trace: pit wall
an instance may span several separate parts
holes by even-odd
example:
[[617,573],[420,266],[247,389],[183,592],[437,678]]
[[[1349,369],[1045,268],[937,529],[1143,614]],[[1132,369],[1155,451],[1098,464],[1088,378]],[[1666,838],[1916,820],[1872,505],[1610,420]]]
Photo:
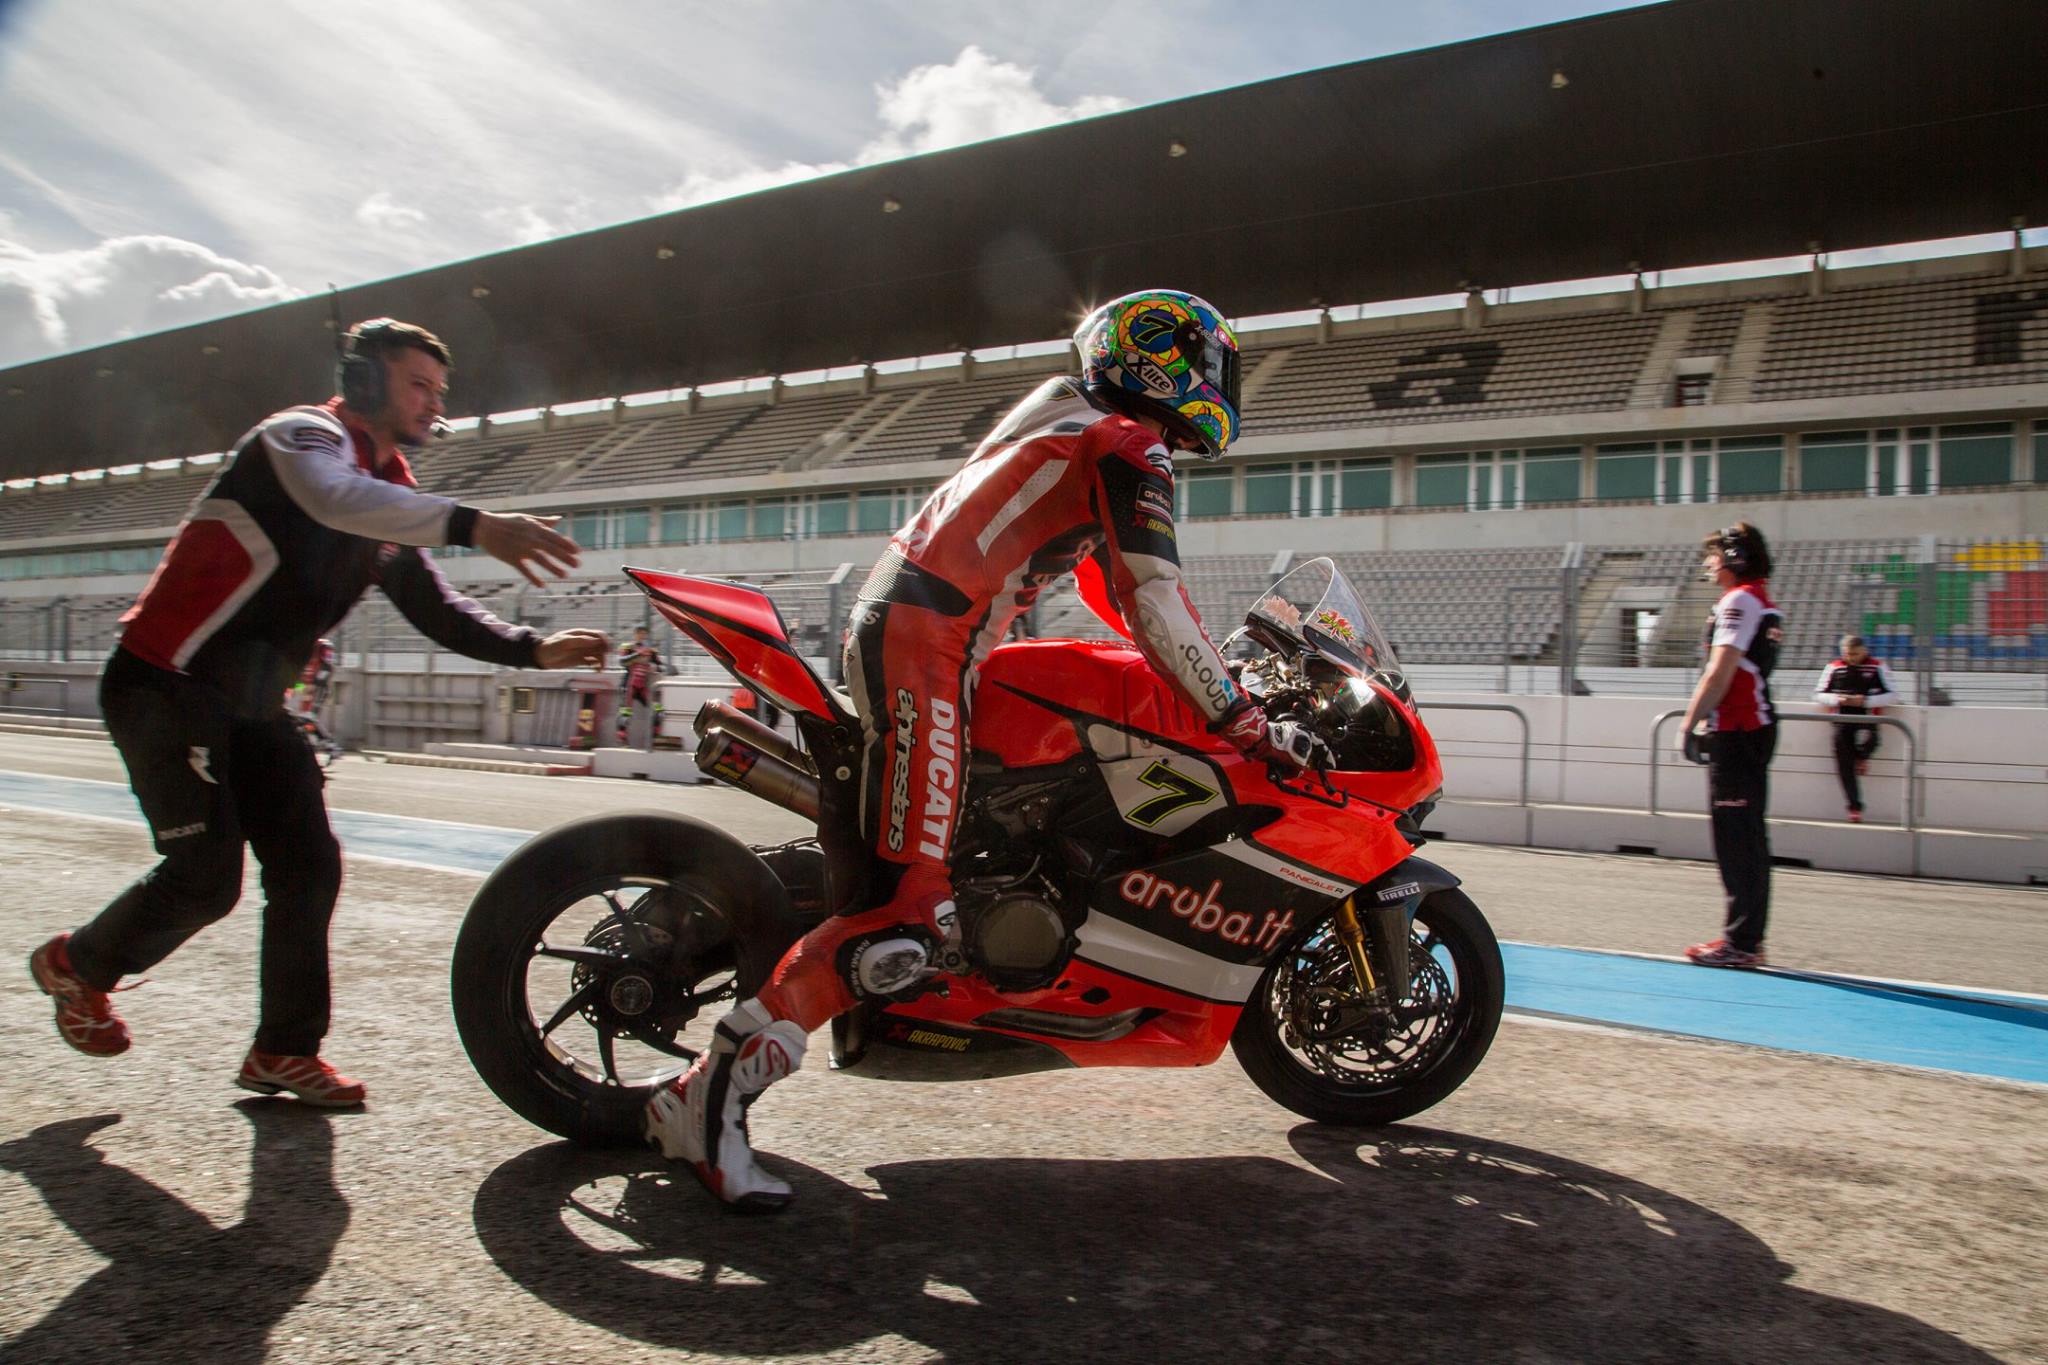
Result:
[[[2048,882],[2048,715],[2037,709],[1895,707],[1886,714],[1909,727],[1918,750],[1915,819],[1906,820],[1907,740],[1889,727],[1863,781],[1866,824],[1849,825],[1830,747],[1832,726],[1790,717],[1821,714],[1814,704],[1780,701],[1785,720],[1772,773],[1770,808],[1774,856],[1823,868],[2020,883]],[[1607,852],[1631,851],[1690,858],[1711,858],[1704,774],[1677,754],[1677,720],[1665,721],[1659,736],[1656,814],[1650,813],[1650,729],[1656,717],[1683,704],[1675,699],[1427,693],[1418,699],[1444,759],[1446,795],[1428,829],[1450,840]],[[1521,802],[1521,730],[1513,714],[1455,709],[1458,704],[1517,707],[1529,720],[1528,804]]]

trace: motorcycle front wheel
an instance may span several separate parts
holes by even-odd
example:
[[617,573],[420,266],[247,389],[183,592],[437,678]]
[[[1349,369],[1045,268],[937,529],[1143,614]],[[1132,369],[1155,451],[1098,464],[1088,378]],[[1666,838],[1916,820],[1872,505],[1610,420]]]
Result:
[[1315,1121],[1339,1125],[1374,1126],[1401,1121],[1440,1102],[1466,1080],[1491,1046],[1504,1005],[1504,976],[1498,941],[1479,909],[1461,891],[1450,889],[1432,893],[1416,908],[1409,947],[1410,977],[1398,1002],[1378,1011],[1361,1010],[1350,958],[1328,918],[1307,927],[1267,967],[1232,1036],[1232,1050],[1253,1082],[1276,1103]]
[[589,1145],[637,1142],[643,1108],[654,1089],[680,1073],[708,1043],[710,1027],[739,999],[755,994],[803,926],[777,873],[747,846],[711,826],[679,816],[646,813],[596,816],[565,825],[528,841],[489,878],[472,903],[456,941],[451,970],[452,1006],[461,1042],[482,1079],[506,1106],[548,1132]]

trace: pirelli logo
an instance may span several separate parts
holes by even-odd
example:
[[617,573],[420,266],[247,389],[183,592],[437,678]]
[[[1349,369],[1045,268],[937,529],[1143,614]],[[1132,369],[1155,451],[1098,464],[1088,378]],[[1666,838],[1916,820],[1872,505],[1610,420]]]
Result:
[[969,1046],[969,1038],[939,1033],[924,1029],[912,1028],[907,1035],[907,1041],[914,1044],[956,1052],[964,1052]]

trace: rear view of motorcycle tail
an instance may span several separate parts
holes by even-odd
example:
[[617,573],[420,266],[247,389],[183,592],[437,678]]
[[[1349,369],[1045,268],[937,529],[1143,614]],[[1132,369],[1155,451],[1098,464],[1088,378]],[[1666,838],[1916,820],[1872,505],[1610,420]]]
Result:
[[[1442,790],[1442,765],[1391,648],[1353,587],[1327,559],[1307,562],[1260,595],[1227,648],[1236,676],[1269,716],[1313,728],[1335,761],[1326,771],[1279,771],[1243,757],[1167,694],[1138,650],[1120,643],[1040,640],[998,646],[981,671],[952,861],[955,914],[928,970],[901,990],[856,992],[856,1008],[833,1022],[835,1066],[855,1074],[906,1080],[971,1080],[1054,1068],[1205,1066],[1230,1046],[1257,1086],[1278,1104],[1323,1123],[1384,1124],[1418,1113],[1457,1089],[1488,1052],[1504,1002],[1500,951],[1490,927],[1451,874],[1415,856],[1419,827]],[[813,821],[816,837],[751,849],[712,827],[667,814],[593,817],[539,837],[485,884],[457,941],[455,984],[458,1026],[481,1075],[507,1105],[549,1130],[584,1141],[632,1141],[647,1097],[707,1045],[708,1023],[757,991],[786,947],[832,911],[864,908],[865,848],[857,836],[860,748],[849,707],[796,656],[766,595],[738,583],[630,570],[660,610],[743,681],[795,713],[801,745],[714,701],[697,715],[698,765],[711,777]]]

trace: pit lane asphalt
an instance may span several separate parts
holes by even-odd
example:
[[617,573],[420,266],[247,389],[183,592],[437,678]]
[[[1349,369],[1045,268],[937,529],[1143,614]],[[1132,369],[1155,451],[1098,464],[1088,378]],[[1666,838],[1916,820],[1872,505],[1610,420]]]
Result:
[[[1259,1096],[1229,1059],[1199,1072],[1081,1072],[939,1088],[854,1081],[811,1064],[756,1109],[756,1138],[801,1190],[797,1209],[770,1223],[724,1217],[647,1154],[575,1151],[501,1110],[467,1068],[446,1013],[447,949],[476,878],[355,859],[336,921],[337,1015],[330,1054],[373,1086],[367,1112],[329,1117],[240,1096],[228,1083],[251,1018],[257,902],[197,938],[121,1004],[140,1041],[126,1058],[95,1062],[64,1050],[20,968],[0,971],[0,1360],[110,1355],[157,1359],[647,1359],[671,1354],[849,1360],[1432,1359],[2048,1359],[2039,1285],[2048,1269],[2048,1094],[2034,1087],[1510,1019],[1486,1064],[1460,1093],[1409,1125],[1363,1135],[1303,1125]],[[1799,967],[2041,993],[2048,909],[2037,891],[1781,873],[1773,957]],[[1719,896],[1710,866],[1436,845],[1506,938],[1664,954],[1710,930]],[[335,807],[529,830],[593,810],[651,806],[697,813],[756,841],[798,833],[794,820],[732,793],[392,767],[347,760],[335,769]],[[90,914],[151,858],[140,829],[58,815],[0,812],[0,921],[18,953]],[[2,736],[0,768],[119,781],[119,764],[102,744]]]

